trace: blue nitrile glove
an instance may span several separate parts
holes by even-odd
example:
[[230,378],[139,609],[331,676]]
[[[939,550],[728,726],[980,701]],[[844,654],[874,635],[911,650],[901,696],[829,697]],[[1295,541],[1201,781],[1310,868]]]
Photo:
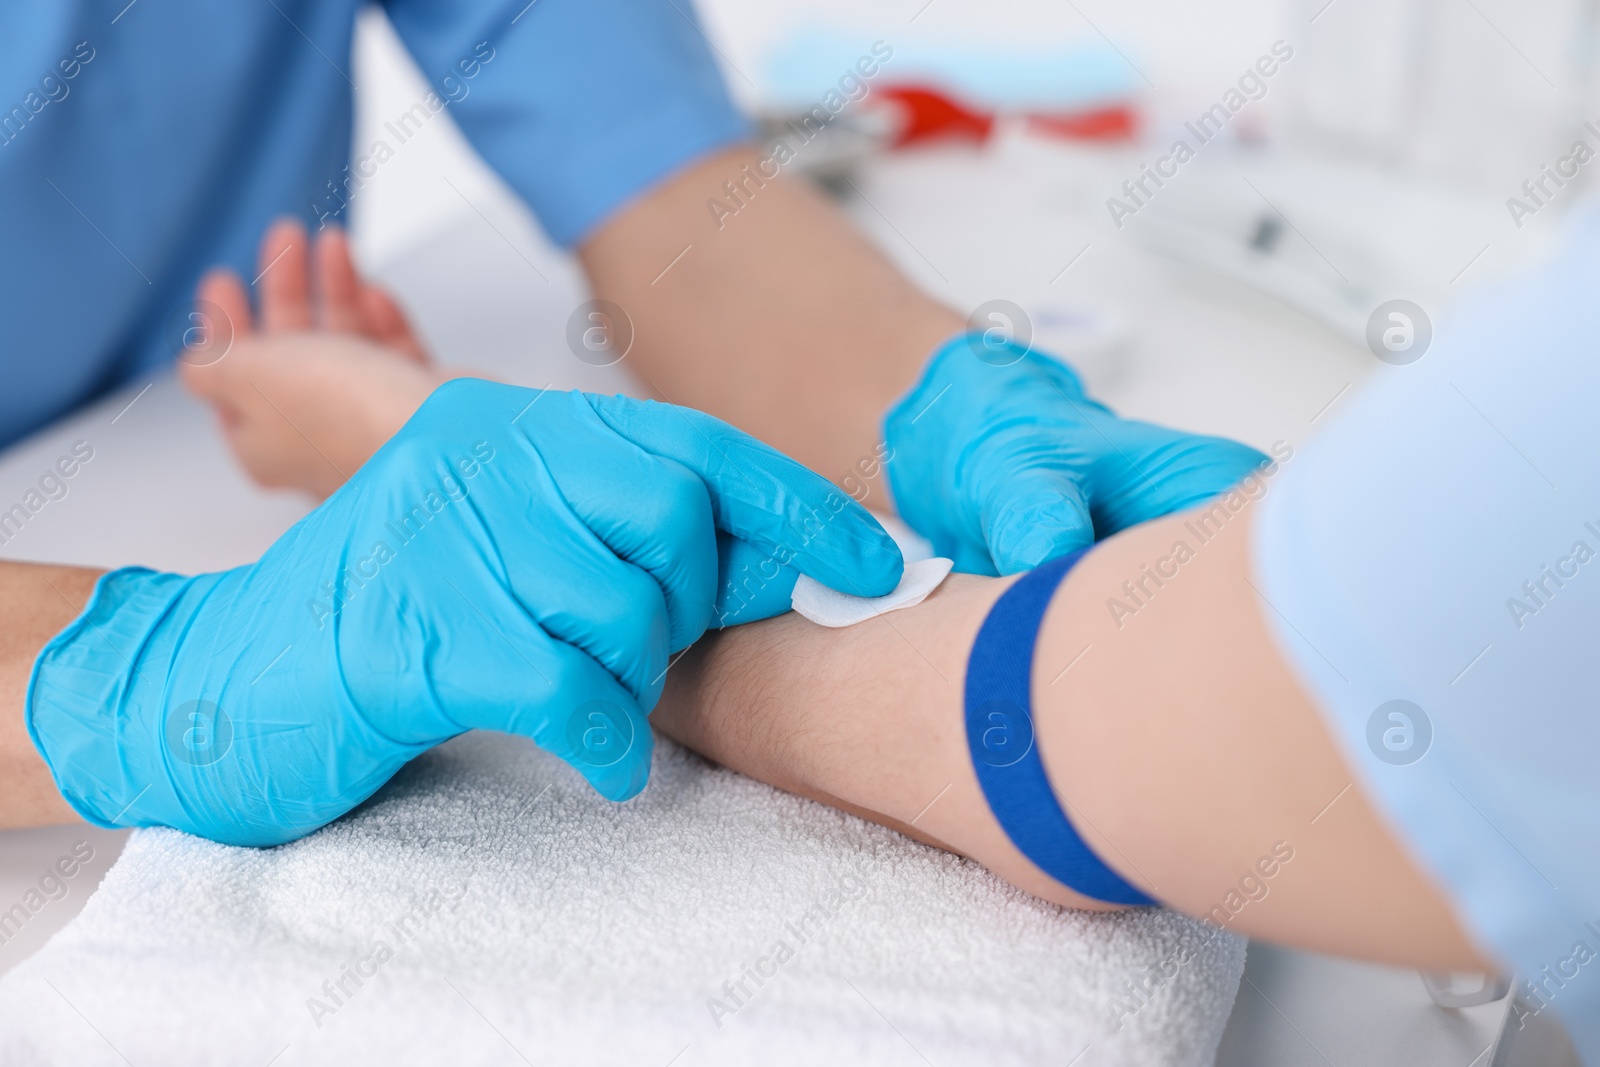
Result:
[[[394,437],[331,498],[281,537],[256,564],[195,578],[128,568],[103,576],[82,616],[48,644],[35,663],[27,704],[29,730],[63,794],[83,816],[100,826],[165,825],[233,844],[270,845],[303,836],[362,802],[416,755],[471,728],[524,734],[572,764],[607,798],[625,800],[644,787],[653,747],[646,714],[662,691],[669,653],[694,641],[713,618],[719,576],[718,529],[767,556],[785,551],[792,566],[835,587],[884,594],[900,579],[901,555],[872,517],[805,468],[710,416],[665,404],[462,380],[442,385]],[[816,512],[829,517],[803,544],[797,532]]]
[[962,571],[991,575],[1017,573],[1128,527],[1197,504],[1231,487],[1268,460],[1254,449],[1229,440],[1186,433],[1118,417],[1085,394],[1077,376],[1061,362],[1007,340],[976,332],[953,337],[936,351],[918,384],[885,415],[885,437],[892,459],[887,465],[895,505],[905,521]]

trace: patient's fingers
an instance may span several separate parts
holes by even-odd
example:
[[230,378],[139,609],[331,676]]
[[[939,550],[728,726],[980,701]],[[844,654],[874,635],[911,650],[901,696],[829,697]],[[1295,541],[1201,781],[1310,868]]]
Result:
[[226,428],[237,422],[239,413],[231,401],[228,385],[230,368],[225,357],[235,343],[247,340],[253,331],[251,305],[243,281],[229,269],[215,268],[203,277],[196,290],[196,306],[191,315],[191,325],[184,337],[184,351],[178,355],[178,375],[186,387],[211,405]]
[[216,267],[203,277],[197,288],[196,297],[197,303],[214,305],[226,321],[208,324],[217,338],[226,339],[223,331],[236,338],[253,330],[253,316],[249,297],[242,279],[230,269]]
[[351,257],[348,237],[341,228],[332,227],[319,234],[314,247],[314,269],[316,285],[315,307],[318,325],[324,329],[354,333],[370,333],[363,310],[362,286]]
[[[426,351],[397,302],[383,289],[363,282],[354,264],[347,233],[336,227],[323,230],[313,243],[298,220],[284,219],[272,224],[263,239],[259,258],[260,322],[264,332],[293,332],[315,328],[361,335],[390,347],[415,364],[430,364]],[[248,312],[248,299],[241,305]]]
[[268,332],[305,330],[313,326],[307,266],[307,237],[304,228],[297,220],[283,219],[274,223],[263,237],[258,260],[258,276],[255,283],[260,292],[262,328]]
[[427,365],[430,361],[424,348],[414,332],[403,310],[389,293],[378,286],[363,283],[361,295],[362,307],[369,334],[373,339],[393,349],[418,364]]
[[348,237],[341,229],[329,230],[319,237],[315,251],[319,324],[326,329],[358,333],[394,349],[414,362],[425,365],[430,361],[398,303],[384,289],[364,282],[354,264]]

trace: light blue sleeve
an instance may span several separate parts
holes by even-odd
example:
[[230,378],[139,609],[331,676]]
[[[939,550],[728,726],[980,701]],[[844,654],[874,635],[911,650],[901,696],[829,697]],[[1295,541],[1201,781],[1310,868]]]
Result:
[[1287,656],[1322,708],[1356,774],[1483,947],[1519,974],[1520,1013],[1551,1010],[1563,1017],[1588,1063],[1600,1063],[1600,298],[1600,211],[1590,210],[1573,225],[1560,251],[1536,271],[1481,295],[1448,320],[1420,362],[1383,368],[1290,463],[1258,516],[1254,564],[1267,618]]
[[700,156],[749,136],[750,126],[733,105],[689,0],[384,0],[389,16],[428,80],[474,145],[492,167],[528,202],[551,237],[565,247],[576,244],[625,203]]

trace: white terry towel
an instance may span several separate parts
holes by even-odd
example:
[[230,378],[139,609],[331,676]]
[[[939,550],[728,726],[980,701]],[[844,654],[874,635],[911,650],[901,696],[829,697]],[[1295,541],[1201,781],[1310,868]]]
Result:
[[1099,915],[1056,908],[1012,889],[980,867],[887,830],[713,766],[669,742],[659,741],[651,787],[625,806],[599,799],[569,768],[520,739],[473,733],[418,759],[360,810],[304,840],[271,850],[232,849],[168,830],[139,831],[78,919],[0,982],[0,1062],[67,1065],[534,1064],[696,1067],[711,1064],[1021,1065],[1204,1065],[1212,1062],[1243,971],[1244,941],[1162,909]]

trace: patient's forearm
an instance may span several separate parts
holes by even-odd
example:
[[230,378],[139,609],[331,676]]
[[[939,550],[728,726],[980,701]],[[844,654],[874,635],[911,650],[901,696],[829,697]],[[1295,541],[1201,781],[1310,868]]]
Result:
[[79,817],[60,796],[49,770],[27,734],[24,715],[27,688],[34,661],[45,644],[80,613],[101,572],[97,570],[0,562],[0,604],[7,605],[6,617],[0,621],[0,829],[78,821]]
[[976,858],[1015,884],[1045,898],[1080,907],[1102,906],[1070,892],[1041,873],[1017,852],[989,816],[966,758],[960,711],[962,673],[967,650],[982,618],[1008,580],[956,575],[950,577],[924,604],[846,629],[825,629],[793,614],[708,635],[671,669],[662,701],[651,719],[666,734],[714,759],[758,779],[897,828],[920,839]]
[[[1119,629],[1105,603],[1179,538],[1182,516],[1145,525],[1102,544],[1082,561],[1058,591],[1039,636],[1033,676],[1036,736],[1053,785],[1087,843],[1123,877],[1163,902],[1196,916],[1220,916],[1231,930],[1320,950],[1437,969],[1483,966],[1435,889],[1422,877],[1365,799],[1313,706],[1279,658],[1248,579],[1247,512],[1211,541]],[[1008,579],[952,579],[924,604],[845,630],[827,630],[790,615],[711,636],[675,668],[654,721],[667,733],[730,766],[790,790],[855,811],[976,859],[1020,887],[1060,903],[1085,904],[1018,854],[987,809],[967,754],[962,714],[964,665],[976,631]]]

